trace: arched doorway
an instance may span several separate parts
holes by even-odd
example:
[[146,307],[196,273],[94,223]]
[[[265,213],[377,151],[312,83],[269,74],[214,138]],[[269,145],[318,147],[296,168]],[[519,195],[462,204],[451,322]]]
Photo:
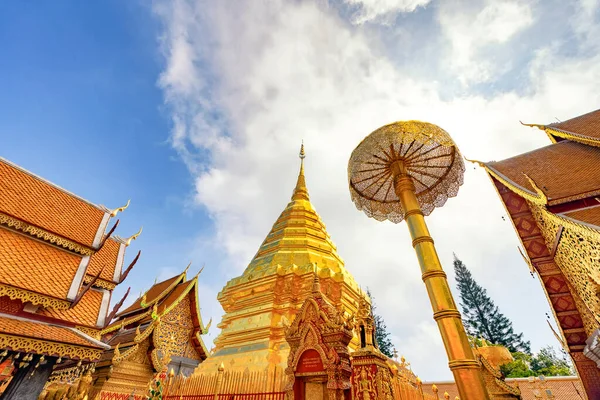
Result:
[[315,280],[311,297],[307,298],[297,314],[293,322],[285,331],[286,340],[291,348],[288,358],[287,381],[286,391],[289,399],[298,400],[309,400],[350,399],[351,385],[350,381],[351,371],[348,345],[353,336],[352,331],[353,323],[338,312],[320,293],[318,279],[315,275]]
[[328,398],[327,389],[327,373],[325,370],[321,356],[315,349],[308,349],[303,352],[298,361],[295,372],[294,391],[294,396],[296,400],[312,399],[317,400],[324,400]]

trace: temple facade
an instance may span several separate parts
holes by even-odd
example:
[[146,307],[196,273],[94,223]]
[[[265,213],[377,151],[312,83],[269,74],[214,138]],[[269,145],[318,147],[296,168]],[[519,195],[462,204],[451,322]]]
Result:
[[110,221],[127,206],[112,210],[89,202],[5,160],[0,158],[0,361],[4,367],[2,373],[4,384],[3,399],[37,399],[53,369],[64,364],[74,364],[79,375],[91,364],[101,359],[102,355],[110,346],[100,340],[100,331],[106,327],[114,315],[109,308],[113,289],[125,279],[136,259],[129,267],[123,268],[126,248],[137,235],[125,239],[112,235],[118,223]]
[[485,168],[505,207],[522,245],[521,253],[532,270],[539,277],[561,331],[556,334],[565,350],[570,354],[589,399],[600,398],[600,348],[598,341],[600,322],[600,302],[598,297],[600,278],[600,109],[569,120],[545,125],[528,125],[544,130],[552,143],[545,147],[501,161],[479,163]]
[[188,376],[207,357],[208,353],[201,336],[207,332],[210,325],[204,327],[199,310],[198,291],[198,275],[187,280],[187,267],[184,272],[167,280],[156,283],[130,306],[118,314],[116,319],[107,327],[100,332],[103,342],[110,346],[96,365],[93,375],[93,387],[90,391],[91,398],[103,398],[103,394],[145,395],[149,383],[158,374],[162,372],[180,376]]
[[[356,314],[359,302],[366,296],[359,288],[353,277],[345,267],[322,221],[310,201],[305,179],[303,166],[304,152],[302,147],[300,155],[302,161],[299,174],[292,198],[275,223],[254,257],[242,275],[229,281],[217,296],[225,312],[219,327],[222,331],[216,339],[214,353],[198,367],[195,374],[208,374],[216,372],[222,363],[228,371],[261,370],[268,368],[286,368],[290,349],[285,339],[285,329],[292,323],[300,308],[311,292],[314,276],[319,276],[321,292],[335,308],[345,315]],[[352,349],[359,347],[358,337],[352,337],[348,345]]]

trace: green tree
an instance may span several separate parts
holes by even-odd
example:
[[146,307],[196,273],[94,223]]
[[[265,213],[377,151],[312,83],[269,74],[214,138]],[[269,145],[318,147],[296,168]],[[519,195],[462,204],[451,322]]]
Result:
[[557,355],[552,346],[548,346],[541,349],[537,355],[531,360],[531,368],[535,373],[536,375],[553,376],[559,376],[572,375],[573,371],[569,362],[565,358],[561,358]]
[[528,354],[521,352],[516,352],[512,353],[514,360],[499,367],[501,371],[505,377],[513,378],[522,377],[528,377],[536,374],[531,370],[531,364],[532,356]]
[[393,358],[393,350],[394,348],[390,338],[390,334],[387,330],[387,327],[382,317],[375,313],[376,307],[374,298],[371,294],[369,289],[367,289],[367,294],[371,300],[371,311],[373,316],[375,328],[375,340],[380,351],[388,357]]
[[500,367],[501,372],[507,377],[511,378],[535,376],[568,376],[574,373],[569,362],[565,359],[558,356],[552,346],[547,346],[539,351],[537,355],[533,356],[519,352],[512,353],[514,359],[512,362],[505,364]]
[[500,344],[506,347],[512,352],[523,352],[529,354],[531,353],[529,341],[524,341],[522,333],[516,334],[513,329],[512,322],[500,312],[498,308],[487,294],[487,291],[476,282],[467,268],[455,255],[454,262],[454,266],[457,284],[460,294],[463,321],[469,334],[476,337],[481,337],[493,344]]

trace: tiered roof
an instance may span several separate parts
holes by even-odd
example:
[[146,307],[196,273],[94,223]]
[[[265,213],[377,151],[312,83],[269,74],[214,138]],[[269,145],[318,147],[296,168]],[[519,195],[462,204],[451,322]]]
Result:
[[[122,272],[125,249],[136,236],[127,240],[116,237],[109,237],[106,231],[111,218],[127,207],[111,211],[105,207],[93,204],[0,157],[0,310],[1,314],[0,339],[6,342],[4,347],[12,350],[37,352],[32,340],[42,339],[48,343],[60,343],[81,348],[81,353],[44,350],[43,354],[50,354],[68,358],[96,360],[107,346],[93,337],[105,326],[112,289],[123,279]],[[19,341],[8,341],[17,336]]]
[[[104,363],[109,363],[114,361],[117,345],[121,354],[127,349],[137,345],[150,336],[163,319],[185,299],[189,299],[191,320],[194,330],[190,333],[189,341],[200,357],[200,361],[208,357],[209,353],[201,337],[209,328],[203,324],[199,310],[198,289],[198,275],[187,281],[187,267],[184,272],[164,281],[156,283],[147,291],[132,303],[133,304],[118,314],[117,319],[101,332],[104,342],[112,347],[103,357]],[[163,365],[154,365],[156,369],[160,371]],[[160,361],[153,358],[153,362]]]

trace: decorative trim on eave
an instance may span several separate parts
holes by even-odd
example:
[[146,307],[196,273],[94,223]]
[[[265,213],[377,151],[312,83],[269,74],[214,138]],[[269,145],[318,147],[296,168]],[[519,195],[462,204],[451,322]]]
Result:
[[[600,140],[586,136],[551,127],[552,126],[546,126],[545,129],[546,134],[550,136],[550,135],[573,141],[592,146],[596,147],[600,147]],[[552,138],[553,142],[556,143],[556,139]]]
[[[94,287],[97,287],[109,290],[113,290],[117,285],[113,282],[110,282],[105,280],[101,278],[98,278],[94,284]],[[94,277],[87,274],[84,278],[83,282],[86,284],[90,282],[94,279]]]
[[[122,317],[140,310],[142,310],[150,307],[154,304],[161,300],[173,290],[178,284],[182,283],[183,278],[185,278],[185,272],[177,277],[171,285],[162,292],[154,299],[147,303],[141,304],[141,297],[140,300],[140,307],[123,314],[117,315],[117,317]],[[147,294],[148,290],[144,293]]]
[[79,254],[91,256],[96,252],[88,247],[87,247],[38,227],[30,224],[8,215],[0,212],[0,224],[9,228],[26,233],[31,236],[53,244],[59,247],[70,250]]
[[71,304],[69,301],[52,297],[27,290],[7,285],[0,284],[0,296],[8,296],[10,299],[14,300],[18,299],[25,303],[30,302],[34,304],[43,306],[47,308],[60,309],[65,310],[69,308]]
[[132,317],[129,319],[124,319],[117,323],[118,322],[116,322],[110,326],[100,331],[100,335],[103,335],[119,329],[123,326],[128,325],[134,322],[141,320],[151,314],[152,310],[149,310],[136,316]]
[[101,243],[105,233],[106,228],[110,219],[110,213],[106,212],[105,212],[102,219],[92,243],[92,248],[97,249],[100,244]]
[[105,324],[105,320],[107,316],[108,312],[108,308],[110,304],[110,293],[108,290],[104,289],[99,289],[101,290],[103,295],[101,304],[98,317],[97,319],[96,326],[100,328],[104,326]]
[[119,244],[119,249],[117,257],[117,262],[115,268],[115,270],[113,276],[113,282],[119,282],[121,277],[124,260],[126,245],[122,243]]
[[91,257],[88,255],[82,257],[78,268],[74,278],[69,289],[67,296],[67,300],[75,300],[79,292],[80,287],[85,275]]
[[[480,163],[484,167],[486,171],[509,189],[520,196],[533,203],[538,205],[545,206],[547,203],[547,199],[543,193],[534,193],[524,188],[517,184],[501,173],[492,167],[484,163]],[[534,187],[535,185],[531,179],[526,175],[526,176]]]

